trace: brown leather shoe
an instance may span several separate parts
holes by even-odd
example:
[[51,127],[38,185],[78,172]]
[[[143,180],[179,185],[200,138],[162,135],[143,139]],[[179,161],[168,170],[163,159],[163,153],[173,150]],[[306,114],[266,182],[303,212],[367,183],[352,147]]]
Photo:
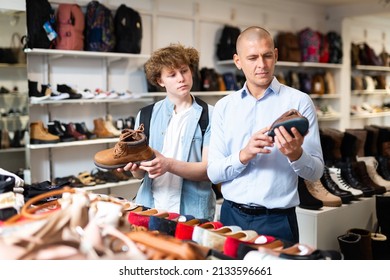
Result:
[[109,149],[103,150],[95,154],[94,161],[95,165],[101,168],[106,169],[114,169],[123,167],[130,162],[136,163],[138,164],[143,161],[152,160],[155,156],[154,152],[148,145],[146,137],[143,132],[144,128],[143,124],[136,130],[126,129],[122,130],[119,140],[114,147]]
[[305,117],[298,111],[294,109],[291,109],[283,114],[278,118],[277,118],[271,126],[271,128],[269,132],[268,131],[268,136],[274,137],[275,136],[274,129],[283,126],[290,134],[292,136],[291,128],[294,127],[298,130],[301,135],[304,136],[307,132],[309,127],[309,123],[306,117]]

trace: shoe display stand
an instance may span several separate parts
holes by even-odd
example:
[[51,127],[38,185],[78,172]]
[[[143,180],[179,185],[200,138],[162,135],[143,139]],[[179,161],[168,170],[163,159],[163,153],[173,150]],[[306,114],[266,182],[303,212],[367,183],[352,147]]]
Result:
[[354,201],[348,204],[344,204],[339,207],[323,207],[319,210],[309,210],[298,207],[296,209],[299,227],[300,243],[306,244],[320,249],[329,250],[339,250],[339,246],[337,238],[339,236],[346,233],[350,228],[359,228],[374,231],[376,223],[375,197],[368,197],[366,198],[360,198],[359,201]]
[[[300,72],[306,72],[312,74],[320,72],[329,71],[333,74],[336,90],[334,93],[324,94],[314,94],[308,93],[318,108],[332,108],[333,112],[327,112],[317,118],[319,119],[320,126],[329,127],[340,129],[340,120],[341,116],[340,112],[342,109],[340,103],[341,96],[340,92],[340,84],[342,64],[319,63],[307,62],[296,62],[278,61],[276,65],[275,73],[291,71]],[[227,60],[225,61],[218,61],[217,65],[223,73],[225,67],[231,68],[235,68],[233,60]]]
[[[146,83],[143,78],[143,65],[149,56],[140,54],[105,53],[101,52],[72,51],[45,49],[26,49],[28,80],[37,81],[39,85],[50,84],[55,91],[55,84],[65,84],[80,90],[89,89],[93,92],[96,89],[123,91],[129,90],[133,93],[146,93]],[[31,182],[40,182],[70,175],[77,175],[85,171],[90,172],[96,167],[93,162],[93,156],[98,151],[113,146],[119,138],[97,138],[99,139],[84,140],[51,144],[27,144],[26,149],[26,163],[30,173]],[[97,118],[103,118],[110,113],[114,119],[125,116],[135,116],[139,109],[153,101],[153,97],[144,94],[125,99],[82,99],[52,100],[48,99],[37,102],[30,102],[29,107],[30,122],[41,121],[45,124],[55,120],[65,123],[85,122],[88,129],[92,131],[94,127],[93,120]],[[92,190],[98,190],[102,193],[111,193],[111,188],[119,188],[112,191],[117,195],[122,195],[120,188],[126,190],[126,197],[138,189],[140,180],[130,180],[117,183],[109,183],[86,188]]]
[[[0,107],[1,111],[0,122],[0,130],[4,133],[8,132],[10,136],[9,140],[12,141],[15,131],[21,131],[27,129],[28,120],[28,116],[26,113],[28,95],[26,90],[23,86],[26,80],[26,64],[8,64],[0,63],[0,85],[11,92],[7,93],[0,93]],[[25,155],[23,147],[11,147],[0,149],[0,166],[3,168],[12,172],[16,172],[25,166]],[[17,86],[17,91],[12,90],[14,86]]]
[[[388,122],[386,122],[386,117],[390,116],[390,108],[380,111],[369,111],[375,107],[381,108],[385,103],[389,104],[390,98],[390,91],[388,85],[386,89],[357,90],[351,90],[351,106],[355,106],[361,110],[362,104],[367,104],[368,108],[355,112],[351,113],[351,127],[361,128],[368,124],[388,125]],[[352,75],[358,75],[362,76],[366,75],[371,77],[373,75],[383,75],[387,76],[390,75],[390,67],[380,66],[363,65],[359,65],[352,68]]]

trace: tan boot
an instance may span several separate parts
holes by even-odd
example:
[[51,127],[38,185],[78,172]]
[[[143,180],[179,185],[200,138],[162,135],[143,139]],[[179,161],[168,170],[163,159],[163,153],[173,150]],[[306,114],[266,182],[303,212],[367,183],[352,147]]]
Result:
[[47,128],[45,128],[42,121],[36,121],[38,122],[34,122],[30,123],[30,143],[33,144],[45,144],[56,143],[60,142],[60,140],[59,136],[49,133]]
[[122,130],[119,140],[114,147],[109,149],[103,150],[95,154],[94,159],[95,165],[101,168],[106,169],[114,169],[123,167],[130,162],[138,164],[143,161],[152,160],[155,156],[154,152],[148,145],[146,137],[143,132],[144,128],[142,124],[137,130],[126,129]]
[[336,207],[340,207],[342,205],[342,201],[340,197],[337,196],[332,194],[327,190],[325,188],[321,182],[320,180],[313,182],[306,180],[304,180],[307,188],[310,193],[316,198],[322,201],[324,206]]
[[109,114],[106,116],[105,125],[108,131],[115,135],[115,137],[119,137],[121,133],[121,131],[119,130],[114,126],[112,116]]
[[97,135],[98,138],[113,138],[116,136],[108,130],[104,121],[103,118],[96,118],[98,119],[94,119],[94,128],[93,133]]

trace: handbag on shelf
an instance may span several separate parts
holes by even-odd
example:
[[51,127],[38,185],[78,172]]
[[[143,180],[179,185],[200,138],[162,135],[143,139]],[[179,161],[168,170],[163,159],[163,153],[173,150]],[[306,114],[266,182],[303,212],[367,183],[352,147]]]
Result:
[[0,63],[13,64],[22,63],[26,63],[26,57],[23,50],[20,34],[16,32],[12,34],[11,39],[10,47],[6,47],[0,48]]

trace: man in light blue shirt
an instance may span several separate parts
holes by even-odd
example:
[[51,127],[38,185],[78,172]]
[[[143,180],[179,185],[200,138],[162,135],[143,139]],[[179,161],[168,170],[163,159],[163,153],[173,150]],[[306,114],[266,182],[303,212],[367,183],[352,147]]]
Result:
[[[268,31],[260,27],[249,27],[241,33],[237,40],[237,53],[233,57],[236,67],[244,72],[246,83],[242,89],[223,98],[216,103],[213,114],[207,173],[212,183],[222,183],[221,190],[224,200],[221,210],[221,222],[225,225],[237,225],[244,229],[249,229],[295,243],[300,242],[295,207],[299,204],[298,185],[298,176],[313,181],[320,179],[323,173],[324,165],[315,106],[307,94],[282,84],[273,76],[278,55],[272,37]],[[293,137],[283,126],[276,130],[274,140],[267,133],[275,119],[290,109],[296,109],[309,120],[309,132],[305,135],[301,135],[296,128],[292,128]]]

